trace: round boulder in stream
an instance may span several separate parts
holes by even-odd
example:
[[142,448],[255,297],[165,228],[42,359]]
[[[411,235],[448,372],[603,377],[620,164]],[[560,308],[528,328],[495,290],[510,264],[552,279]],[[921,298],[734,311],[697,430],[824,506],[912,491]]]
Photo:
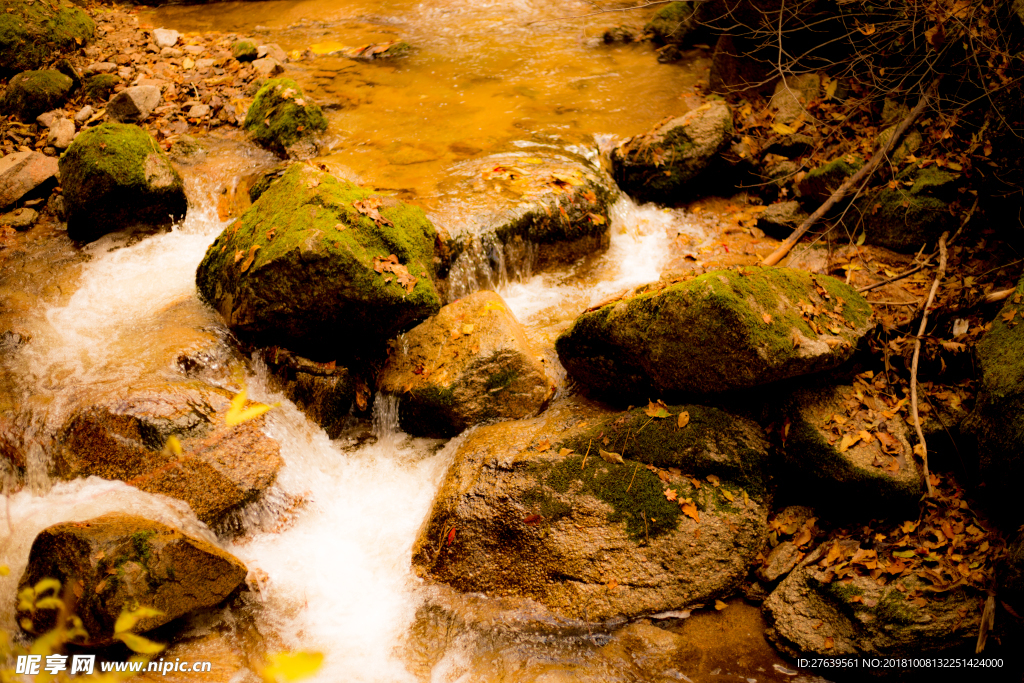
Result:
[[458,591],[536,600],[560,617],[594,622],[684,608],[730,594],[745,576],[767,533],[767,478],[768,446],[761,428],[751,421],[706,406],[656,406],[615,414],[578,400],[552,407],[539,417],[483,427],[471,433],[460,446],[413,550],[413,567],[420,575],[449,584]]
[[655,201],[666,204],[673,204],[684,198],[693,184],[714,166],[720,152],[729,145],[733,133],[732,111],[724,101],[710,101],[682,116],[663,123],[650,132],[630,138],[616,147],[611,154],[613,176],[621,189],[639,202]]
[[851,287],[831,277],[785,268],[742,267],[645,286],[582,314],[555,342],[559,358],[572,378],[608,397],[717,393],[832,369],[851,357],[859,341],[873,326],[870,305]]
[[333,360],[341,356],[380,345],[393,335],[438,312],[441,303],[432,281],[436,232],[421,210],[391,198],[381,196],[303,164],[295,164],[214,241],[197,271],[197,284],[201,295],[217,309],[231,328],[263,345],[279,345],[316,360]]
[[69,236],[78,241],[91,241],[111,232],[134,228],[168,228],[183,217],[188,209],[183,180],[152,136],[139,126],[109,122],[79,133],[60,159],[59,164]]
[[478,292],[446,306],[437,315],[418,325],[393,343],[392,350],[378,384],[382,391],[401,395],[400,418],[402,428],[413,434],[454,435],[474,424],[489,420],[526,417],[538,413],[552,396],[555,386],[547,374],[541,359],[518,322],[499,296],[492,292]]
[[293,80],[285,78],[270,79],[261,87],[247,113],[244,127],[255,142],[283,156],[300,157],[310,157],[315,155],[316,147],[312,142],[312,136],[327,129],[327,121],[319,106],[310,100]]
[[[65,424],[54,458],[54,468],[58,476],[67,479],[94,475],[107,479],[124,481],[143,491],[170,496],[187,502],[201,521],[213,525],[228,512],[248,503],[273,483],[282,464],[277,442],[261,433],[262,417],[231,427],[226,426],[225,417],[232,397],[230,393],[194,381],[133,389],[127,394],[116,394],[78,411]],[[179,440],[182,447],[180,453],[166,446],[171,435]]]
[[[42,579],[57,579],[70,593],[57,592],[56,597],[73,594],[76,599],[74,609],[88,635],[83,645],[98,646],[115,642],[115,625],[121,613],[142,606],[157,609],[162,614],[141,619],[132,631],[147,631],[197,610],[218,604],[241,584],[248,570],[238,559],[207,541],[189,536],[164,524],[124,513],[112,513],[83,522],[66,522],[46,528],[36,537],[30,551],[28,564],[19,584],[19,591],[36,586]],[[55,626],[57,611],[53,609],[37,609],[32,612],[22,611],[19,615],[35,634],[45,633]]]

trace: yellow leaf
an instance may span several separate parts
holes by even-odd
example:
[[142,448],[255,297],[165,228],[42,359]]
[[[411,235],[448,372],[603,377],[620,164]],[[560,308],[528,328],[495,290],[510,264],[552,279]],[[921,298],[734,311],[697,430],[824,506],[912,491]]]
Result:
[[653,418],[657,418],[661,419],[669,417],[671,415],[668,411],[666,405],[663,401],[659,400],[657,402],[649,401],[649,405],[645,410],[645,414]]
[[946,167],[954,171],[963,171],[963,166],[956,162],[947,162]]
[[462,327],[462,332],[464,335],[468,335],[472,333],[474,329],[474,324],[464,324]]
[[140,654],[157,654],[165,649],[165,645],[154,642],[136,634],[135,633],[116,633],[114,637],[122,642],[133,651]]
[[924,444],[919,443],[913,446],[913,451],[915,455],[917,455],[923,459],[926,457],[926,449]]
[[680,503],[681,511],[690,518],[699,523],[699,511],[689,498]]
[[172,435],[168,437],[163,450],[163,455],[179,457],[183,454],[183,449],[179,439],[176,436]]
[[841,452],[845,452],[856,443],[860,439],[859,435],[845,434],[842,439],[839,450]]
[[247,257],[243,263],[241,267],[241,272],[246,272],[252,265],[254,261],[255,257],[256,251],[261,248],[260,245],[253,244],[250,249]]
[[719,490],[725,498],[731,502],[735,501],[735,496],[731,492],[724,488],[720,488]]
[[777,133],[781,135],[791,135],[797,132],[796,128],[780,122],[776,122],[771,125],[771,129]]
[[717,476],[712,474],[706,477],[707,481],[717,488],[720,484],[720,480]]
[[602,459],[609,463],[621,464],[625,464],[624,460],[620,454],[599,449],[599,454]]
[[876,26],[873,24],[866,24],[864,25],[858,25],[857,29],[861,33],[866,36],[873,35],[876,31]]
[[10,574],[10,570],[8,566],[4,565],[0,565],[0,576],[7,576]]
[[272,682],[284,681],[291,682],[312,676],[318,672],[322,666],[323,660],[323,654],[318,652],[300,652],[296,653],[278,653],[270,655],[271,664],[263,670],[263,677],[265,681]]
[[229,426],[235,426],[256,418],[280,404],[276,403],[271,405],[260,404],[256,404],[248,408],[243,409],[246,402],[246,389],[244,388],[232,399],[230,407],[225,417],[225,423]]
[[561,448],[559,452],[559,456],[561,457],[565,457],[573,452],[573,450],[571,449],[565,448]]
[[874,438],[869,432],[865,430],[861,430],[858,434],[861,441],[866,444],[873,442]]
[[325,42],[312,44],[309,49],[316,55],[324,55],[344,50],[347,46],[341,43],[333,41],[329,41]]
[[772,317],[769,313],[765,313],[761,316],[765,324],[770,324],[772,321]]
[[723,602],[722,600],[716,599],[715,602],[715,609],[719,611],[726,609],[728,607],[727,603]]
[[680,429],[684,428],[689,422],[690,418],[688,411],[683,411],[678,415],[677,424],[677,428]]
[[149,617],[162,616],[163,612],[154,608],[143,606],[131,611],[123,611],[119,616],[115,623],[114,630],[115,634],[129,632],[141,619]]
[[838,81],[835,79],[830,79],[828,83],[825,87],[825,100],[829,100],[834,98],[838,85]]

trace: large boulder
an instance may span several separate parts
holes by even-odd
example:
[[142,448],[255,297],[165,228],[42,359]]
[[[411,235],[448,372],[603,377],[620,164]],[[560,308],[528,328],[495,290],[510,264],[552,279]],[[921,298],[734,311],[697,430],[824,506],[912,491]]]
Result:
[[854,204],[856,211],[850,211],[852,221],[861,225],[866,234],[866,242],[898,251],[917,252],[925,245],[934,245],[943,231],[954,229],[958,221],[950,210],[950,202],[955,198],[960,176],[932,167],[921,169],[911,167],[897,174],[895,187],[886,187]]
[[709,101],[683,116],[666,121],[650,132],[630,138],[616,147],[611,153],[612,173],[620,188],[639,202],[654,201],[666,204],[674,204],[692,194],[695,181],[715,166],[720,152],[727,148],[732,138],[733,126],[731,109],[724,101]]
[[805,389],[796,393],[786,411],[790,426],[785,442],[785,460],[789,469],[786,481],[806,499],[824,509],[835,510],[845,516],[860,510],[868,517],[879,516],[881,512],[914,509],[924,490],[923,473],[913,454],[906,422],[900,408],[904,405],[873,389],[870,380],[858,378],[857,384],[819,389]]
[[1005,304],[976,348],[981,384],[976,406],[963,427],[977,444],[981,473],[989,492],[988,503],[998,510],[1012,526],[1024,522],[1024,511],[1017,496],[1019,483],[1024,475],[1024,277],[1017,284],[1015,292]]
[[197,285],[202,296],[218,310],[230,327],[264,345],[279,345],[319,361],[329,361],[360,350],[371,349],[397,333],[438,312],[441,303],[433,283],[435,231],[421,210],[370,192],[303,164],[295,164],[213,242],[197,271]]
[[848,155],[829,162],[809,171],[797,184],[796,188],[798,196],[803,200],[817,205],[825,202],[847,179],[855,174],[863,166],[864,161],[858,157]]
[[[200,609],[214,606],[222,601],[244,581],[248,570],[242,562],[210,542],[189,536],[167,525],[129,514],[112,513],[86,521],[55,524],[39,533],[32,545],[27,566],[19,584],[19,590],[35,586],[42,579],[56,579],[69,591],[55,596],[75,595],[74,611],[88,634],[80,644],[97,647],[115,642],[115,625],[121,613],[142,606],[159,610],[162,615],[144,617],[131,631],[144,632]],[[20,621],[33,634],[45,633],[55,626],[57,611],[51,608],[19,613]]]
[[414,434],[453,436],[474,424],[490,420],[527,417],[538,413],[552,396],[554,386],[537,351],[527,338],[521,326],[499,296],[492,292],[478,292],[443,307],[438,314],[412,329],[395,342],[379,380],[379,390],[400,395],[400,421],[404,430]]
[[833,278],[786,268],[745,267],[735,270],[720,270],[696,277],[686,275],[681,281],[646,286],[583,314],[555,341],[559,358],[573,379],[607,397],[685,394],[713,394],[835,368],[851,357],[861,338],[873,327],[871,307],[853,288]]
[[19,73],[10,80],[1,108],[5,113],[14,115],[25,121],[31,121],[41,114],[62,106],[72,89],[73,80],[58,70],[37,70]]
[[13,152],[0,159],[0,209],[7,207],[38,188],[46,189],[56,184],[56,177],[58,173],[58,161],[39,152],[29,151]]
[[582,257],[605,249],[609,244],[609,209],[618,194],[610,178],[586,157],[561,150],[537,149],[529,152],[498,154],[463,162],[455,166],[439,184],[438,201],[429,213],[442,238],[442,267],[449,273],[446,281],[448,300],[455,299],[481,289],[493,289],[515,276],[566,265]]
[[167,228],[185,216],[187,205],[183,181],[153,137],[140,127],[128,124],[105,123],[80,133],[61,157],[59,164],[69,236],[78,241],[90,241],[112,231],[135,228]]
[[768,445],[758,425],[709,407],[655,405],[615,415],[581,402],[553,406],[537,418],[480,427],[463,440],[413,550],[413,567],[420,575],[448,584],[459,591],[536,600],[558,616],[592,622],[685,608],[730,594],[744,578],[766,535],[768,495],[765,488]]
[[[298,150],[299,143],[308,142],[313,135],[327,129],[327,121],[318,105],[308,98],[293,80],[285,78],[270,79],[261,87],[247,113],[243,127],[255,142],[281,155],[294,156],[288,149]],[[303,153],[298,156],[312,156],[316,148],[310,148],[308,154]]]
[[[136,388],[127,393],[115,393],[75,412],[66,423],[58,440],[53,466],[56,475],[64,479],[92,476],[124,481],[141,490],[177,498],[189,503],[198,518],[208,524],[216,523],[229,512],[253,500],[273,483],[282,464],[277,442],[261,433],[262,417],[230,428],[224,420],[232,395],[196,381]],[[182,449],[179,454],[165,445],[172,435],[179,440]]]
[[37,68],[52,60],[54,53],[75,50],[92,39],[95,31],[95,24],[84,11],[66,0],[56,0],[52,2],[27,2],[23,0],[0,0],[0,75]]

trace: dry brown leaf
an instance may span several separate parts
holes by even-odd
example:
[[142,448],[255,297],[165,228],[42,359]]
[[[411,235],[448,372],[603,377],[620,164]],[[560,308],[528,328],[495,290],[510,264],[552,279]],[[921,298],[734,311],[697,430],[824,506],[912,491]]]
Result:
[[361,214],[373,220],[375,224],[393,227],[393,223],[381,215],[378,210],[383,205],[384,199],[379,196],[370,196],[363,200],[353,202],[353,207]]
[[678,415],[677,424],[677,428],[680,429],[686,427],[689,422],[690,418],[688,411],[683,411]]
[[251,267],[254,261],[256,252],[260,247],[260,245],[253,244],[250,249],[247,257],[242,264],[240,272],[244,273]]
[[667,500],[672,501],[677,500],[677,491],[673,489],[668,489],[663,492]]
[[618,464],[625,464],[624,460],[620,454],[599,449],[599,454],[602,459],[609,463]]
[[687,516],[699,523],[699,511],[693,503],[691,499],[686,499],[680,503],[681,512]]

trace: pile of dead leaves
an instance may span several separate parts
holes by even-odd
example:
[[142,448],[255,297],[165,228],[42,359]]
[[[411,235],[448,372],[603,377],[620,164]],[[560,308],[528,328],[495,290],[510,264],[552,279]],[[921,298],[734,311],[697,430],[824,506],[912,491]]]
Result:
[[[407,267],[401,264],[394,253],[386,257],[376,255],[373,259],[373,267],[376,272],[380,274],[392,273],[396,276],[398,284],[406,289],[407,292],[412,292],[418,279],[410,273]],[[390,275],[384,275],[385,284],[390,284],[393,279]]]

